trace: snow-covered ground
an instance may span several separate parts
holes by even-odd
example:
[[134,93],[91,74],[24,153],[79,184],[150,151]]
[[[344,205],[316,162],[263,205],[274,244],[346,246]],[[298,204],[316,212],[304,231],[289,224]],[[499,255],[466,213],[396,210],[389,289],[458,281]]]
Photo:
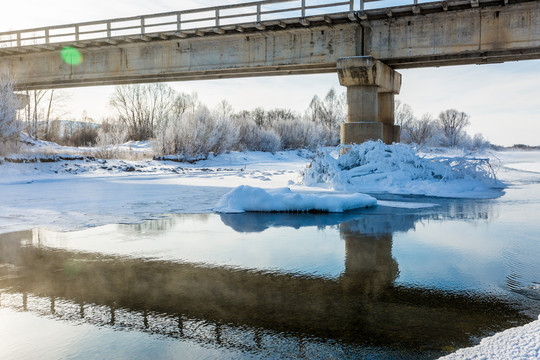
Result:
[[[32,228],[38,226],[66,230],[116,223],[133,223],[174,213],[200,213],[211,212],[216,208],[245,211],[246,196],[260,195],[259,205],[268,200],[267,193],[272,195],[277,207],[268,210],[291,210],[281,207],[291,195],[305,202],[320,204],[330,195],[345,198],[338,211],[349,209],[351,197],[338,191],[375,193],[420,194],[432,196],[476,197],[483,198],[503,195],[502,186],[538,180],[540,169],[540,156],[538,152],[515,151],[487,153],[475,156],[476,160],[467,163],[463,153],[449,152],[430,152],[422,155],[435,161],[420,158],[403,148],[390,154],[387,148],[374,148],[373,157],[368,163],[357,162],[359,149],[348,157],[348,162],[336,162],[336,152],[328,149],[320,153],[310,169],[306,169],[316,154],[305,151],[286,151],[275,153],[249,152],[245,153],[235,152],[214,157],[193,164],[150,160],[151,150],[148,143],[129,143],[121,148],[144,160],[104,160],[93,157],[92,149],[63,148],[51,143],[37,142],[27,154],[0,158],[0,233]],[[494,353],[509,354],[497,358],[539,359],[540,320],[521,328],[512,329],[482,341],[477,347],[460,351],[449,356],[458,359],[492,359]],[[379,201],[379,206],[407,207],[411,208],[431,206],[425,202],[418,204],[402,201]],[[357,193],[351,196],[358,206],[374,205],[370,197]],[[50,154],[61,154],[82,157],[77,160],[62,160]],[[459,174],[444,173],[453,166],[457,166]],[[468,171],[481,168],[479,173]],[[9,161],[26,161],[26,163],[14,163]],[[486,166],[487,157],[491,164]]]
[[540,319],[524,326],[510,329],[488,338],[483,339],[480,344],[471,348],[461,349],[456,352],[441,358],[445,360],[469,360],[473,359],[480,360],[506,360],[511,359],[515,360],[536,359],[540,359]]
[[[320,199],[312,209],[329,210],[327,206],[318,206],[322,202],[328,201],[328,193],[345,192],[414,194],[451,197],[496,197],[502,195],[501,184],[482,171],[463,173],[463,155],[445,154],[444,162],[421,159],[406,147],[401,147],[388,158],[389,149],[386,145],[373,143],[366,163],[351,169],[337,170],[337,163],[330,155],[336,156],[336,150],[325,149],[308,170],[315,154],[304,150],[273,153],[257,152],[234,152],[213,157],[192,164],[167,161],[155,161],[148,157],[151,152],[149,143],[127,143],[119,148],[147,158],[147,160],[106,160],[93,157],[93,149],[62,148],[53,143],[35,142],[26,155],[7,155],[0,166],[0,233],[40,226],[66,230],[112,223],[131,223],[175,213],[189,213],[212,212],[221,197],[236,187],[244,185],[266,189],[289,188],[298,196],[309,197],[312,204],[316,196]],[[414,208],[414,204],[384,202],[379,205]],[[277,208],[260,207],[266,210],[300,210],[283,208],[282,202]],[[359,153],[351,150],[348,162],[354,162]],[[458,166],[448,164],[457,159]],[[352,208],[350,203],[340,210]],[[329,180],[328,167],[333,171]],[[78,157],[78,160],[61,160]],[[367,205],[359,202],[358,207]]]
[[[300,173],[309,161],[309,154],[302,151],[290,151],[273,154],[258,152],[225,154],[192,164],[147,160],[141,161],[103,160],[91,158],[70,161],[18,163],[4,162],[0,167],[0,233],[43,226],[64,230],[114,223],[133,223],[174,213],[191,213],[212,212],[220,197],[238,185],[268,188],[282,188],[287,186],[298,190],[301,179]],[[9,156],[13,158],[30,161],[42,155],[31,154],[23,156]]]

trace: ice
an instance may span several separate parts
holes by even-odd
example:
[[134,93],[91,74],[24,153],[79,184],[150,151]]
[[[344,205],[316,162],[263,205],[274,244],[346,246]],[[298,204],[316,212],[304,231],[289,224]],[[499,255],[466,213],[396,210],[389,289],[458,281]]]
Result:
[[368,141],[360,145],[354,145],[349,148],[347,153],[336,159],[325,149],[320,150],[310,166],[305,172],[303,181],[306,186],[325,186],[335,190],[352,192],[405,194],[457,198],[495,198],[501,196],[504,185],[496,177],[488,158],[456,157],[435,157],[419,156],[411,146],[400,144],[387,145],[381,142]]
[[376,199],[368,195],[358,193],[348,194],[341,193],[323,194],[309,194],[292,192],[289,188],[284,188],[269,190],[246,185],[242,185],[225,194],[218,202],[213,211],[224,213],[261,212],[304,212],[311,211],[334,212],[342,212],[348,210],[365,207],[375,206],[377,202]]
[[378,205],[381,206],[396,208],[411,209],[417,209],[430,208],[439,206],[438,204],[428,203],[405,202],[393,201],[388,201],[378,200]]

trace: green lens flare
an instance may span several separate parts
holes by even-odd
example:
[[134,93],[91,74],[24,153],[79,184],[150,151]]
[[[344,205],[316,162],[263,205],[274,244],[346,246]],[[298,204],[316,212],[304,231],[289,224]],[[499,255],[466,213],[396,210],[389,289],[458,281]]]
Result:
[[70,65],[77,65],[81,63],[83,59],[82,54],[76,49],[72,47],[66,47],[61,50],[61,56],[64,62]]

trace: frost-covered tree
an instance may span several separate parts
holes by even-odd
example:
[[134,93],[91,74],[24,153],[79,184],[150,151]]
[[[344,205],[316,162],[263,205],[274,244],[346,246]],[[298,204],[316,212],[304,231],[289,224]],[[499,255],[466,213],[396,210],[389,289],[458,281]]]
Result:
[[316,94],[313,98],[306,112],[306,117],[307,119],[323,126],[329,132],[330,143],[336,144],[339,143],[340,124],[346,121],[346,97],[345,93],[338,94],[334,89],[331,89],[322,100]]
[[97,146],[116,145],[123,144],[127,140],[128,134],[127,130],[123,124],[113,119],[106,119],[102,121],[101,125],[98,130]]
[[21,130],[22,130],[22,126],[17,117],[17,112],[19,105],[19,98],[14,92],[15,87],[12,79],[7,72],[0,72],[0,152],[6,151],[14,144],[18,143]]
[[486,139],[485,139],[483,135],[479,133],[478,133],[473,136],[473,137],[471,141],[471,148],[474,150],[482,150],[490,147],[491,143]]
[[446,145],[452,147],[459,145],[462,138],[464,134],[464,128],[469,125],[470,121],[469,122],[470,116],[464,112],[459,111],[454,109],[449,109],[440,113],[438,120],[440,126],[446,138]]
[[400,100],[395,100],[394,111],[395,125],[401,126],[400,127],[401,142],[407,143],[411,141],[409,134],[409,128],[410,124],[414,119],[414,114],[412,108],[409,104],[401,102]]
[[238,131],[238,141],[234,149],[234,150],[245,151],[245,150],[252,151],[259,151],[274,152],[281,149],[281,140],[274,130],[262,128],[255,123],[255,121],[248,116],[250,114],[245,114],[234,117],[233,121],[234,125]]
[[193,92],[191,94],[181,93],[177,94],[174,100],[172,107],[172,117],[179,117],[186,113],[193,113],[200,104],[197,93]]
[[210,153],[219,154],[233,149],[237,143],[239,138],[239,132],[232,121],[226,117],[218,117],[204,106],[200,106],[192,113],[184,114],[182,117],[173,119],[160,128],[153,142],[153,146],[156,153],[165,155],[180,154],[187,158],[206,158]]
[[119,121],[112,119],[105,119],[97,131],[96,146],[96,155],[102,158],[113,158],[118,156],[118,146],[122,144],[127,140],[128,132],[125,126]]
[[234,110],[232,106],[228,101],[224,100],[222,100],[217,106],[214,110],[214,114],[217,118],[222,119],[226,119],[228,120],[232,118],[234,113]]
[[326,145],[328,140],[328,134],[323,126],[307,120],[299,119],[296,121],[288,121],[284,120],[278,121],[273,124],[272,129],[280,136],[283,149],[299,149],[301,148],[313,150],[320,146]]

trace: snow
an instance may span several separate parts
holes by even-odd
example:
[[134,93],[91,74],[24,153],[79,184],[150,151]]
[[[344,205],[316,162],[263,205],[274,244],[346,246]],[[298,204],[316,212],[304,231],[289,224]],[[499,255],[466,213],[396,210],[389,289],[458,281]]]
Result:
[[[343,211],[363,204],[365,192],[482,197],[501,195],[501,190],[488,187],[499,182],[489,172],[475,178],[469,173],[461,179],[455,175],[452,181],[449,176],[444,180],[424,175],[432,168],[445,169],[439,162],[432,162],[426,154],[422,159],[410,147],[399,145],[389,148],[385,144],[371,143],[372,149],[367,155],[368,161],[355,167],[350,166],[359,160],[359,148],[338,161],[335,153],[331,156],[332,149],[322,149],[308,170],[314,154],[306,150],[275,152],[231,152],[192,163],[148,160],[106,160],[93,157],[91,148],[68,148],[44,141],[27,141],[31,146],[25,155],[12,155],[6,156],[29,161],[18,164],[0,160],[0,233],[46,225],[59,230],[70,230],[113,223],[135,223],[173,213],[207,213],[213,211],[221,197],[240,185],[260,188],[272,193],[271,189],[290,188],[291,194],[280,193],[281,200],[275,200],[274,207],[264,211],[285,211],[284,201],[286,197],[300,196],[304,203],[293,210],[304,211],[310,208],[326,211]],[[130,153],[146,154],[152,151],[148,142],[130,142],[118,147]],[[383,201],[380,206],[407,208],[419,208],[436,205],[423,202]],[[348,199],[328,187],[354,194],[354,199]],[[445,154],[448,159],[463,159],[465,154]],[[240,211],[257,209],[237,205],[230,207]],[[357,175],[370,167],[373,172],[364,176]],[[524,162],[517,155],[508,162]],[[375,170],[375,162],[380,160],[380,166]],[[504,152],[496,156],[511,156]],[[350,170],[340,169],[346,164]],[[440,157],[442,153],[436,152],[434,156]],[[404,160],[400,166],[398,160]]]
[[540,359],[540,316],[539,319],[522,327],[512,328],[482,340],[479,345],[469,348],[461,349],[456,352],[441,358],[447,360],[470,359],[501,360],[512,359],[517,360]]
[[[193,164],[149,160],[143,161],[113,160],[96,159],[87,157],[81,160],[70,161],[60,160],[55,162],[15,163],[4,162],[0,167],[0,233],[21,230],[44,225],[59,230],[70,230],[114,223],[135,223],[164,216],[173,213],[209,213],[223,195],[240,184],[267,188],[280,188],[299,181],[300,172],[309,160],[304,152],[289,151],[272,154],[262,153],[237,153],[226,154]],[[18,157],[29,159],[36,158],[36,153]]]
[[367,195],[358,193],[354,194],[308,194],[294,193],[288,188],[282,188],[267,191],[261,188],[242,185],[225,194],[219,201],[213,211],[224,213],[240,213],[248,211],[255,212],[305,212],[309,211],[336,212],[342,212],[348,210],[365,207],[375,206],[378,201],[374,198]]
[[495,198],[501,196],[504,185],[496,177],[488,158],[456,157],[431,157],[418,155],[412,147],[401,144],[387,145],[381,142],[370,141],[359,145],[354,145],[349,148],[347,153],[336,159],[328,150],[324,149],[319,151],[310,168],[306,170],[303,181],[306,186],[324,186],[339,191],[377,193],[388,193],[404,195],[421,195],[438,197],[461,198]]

